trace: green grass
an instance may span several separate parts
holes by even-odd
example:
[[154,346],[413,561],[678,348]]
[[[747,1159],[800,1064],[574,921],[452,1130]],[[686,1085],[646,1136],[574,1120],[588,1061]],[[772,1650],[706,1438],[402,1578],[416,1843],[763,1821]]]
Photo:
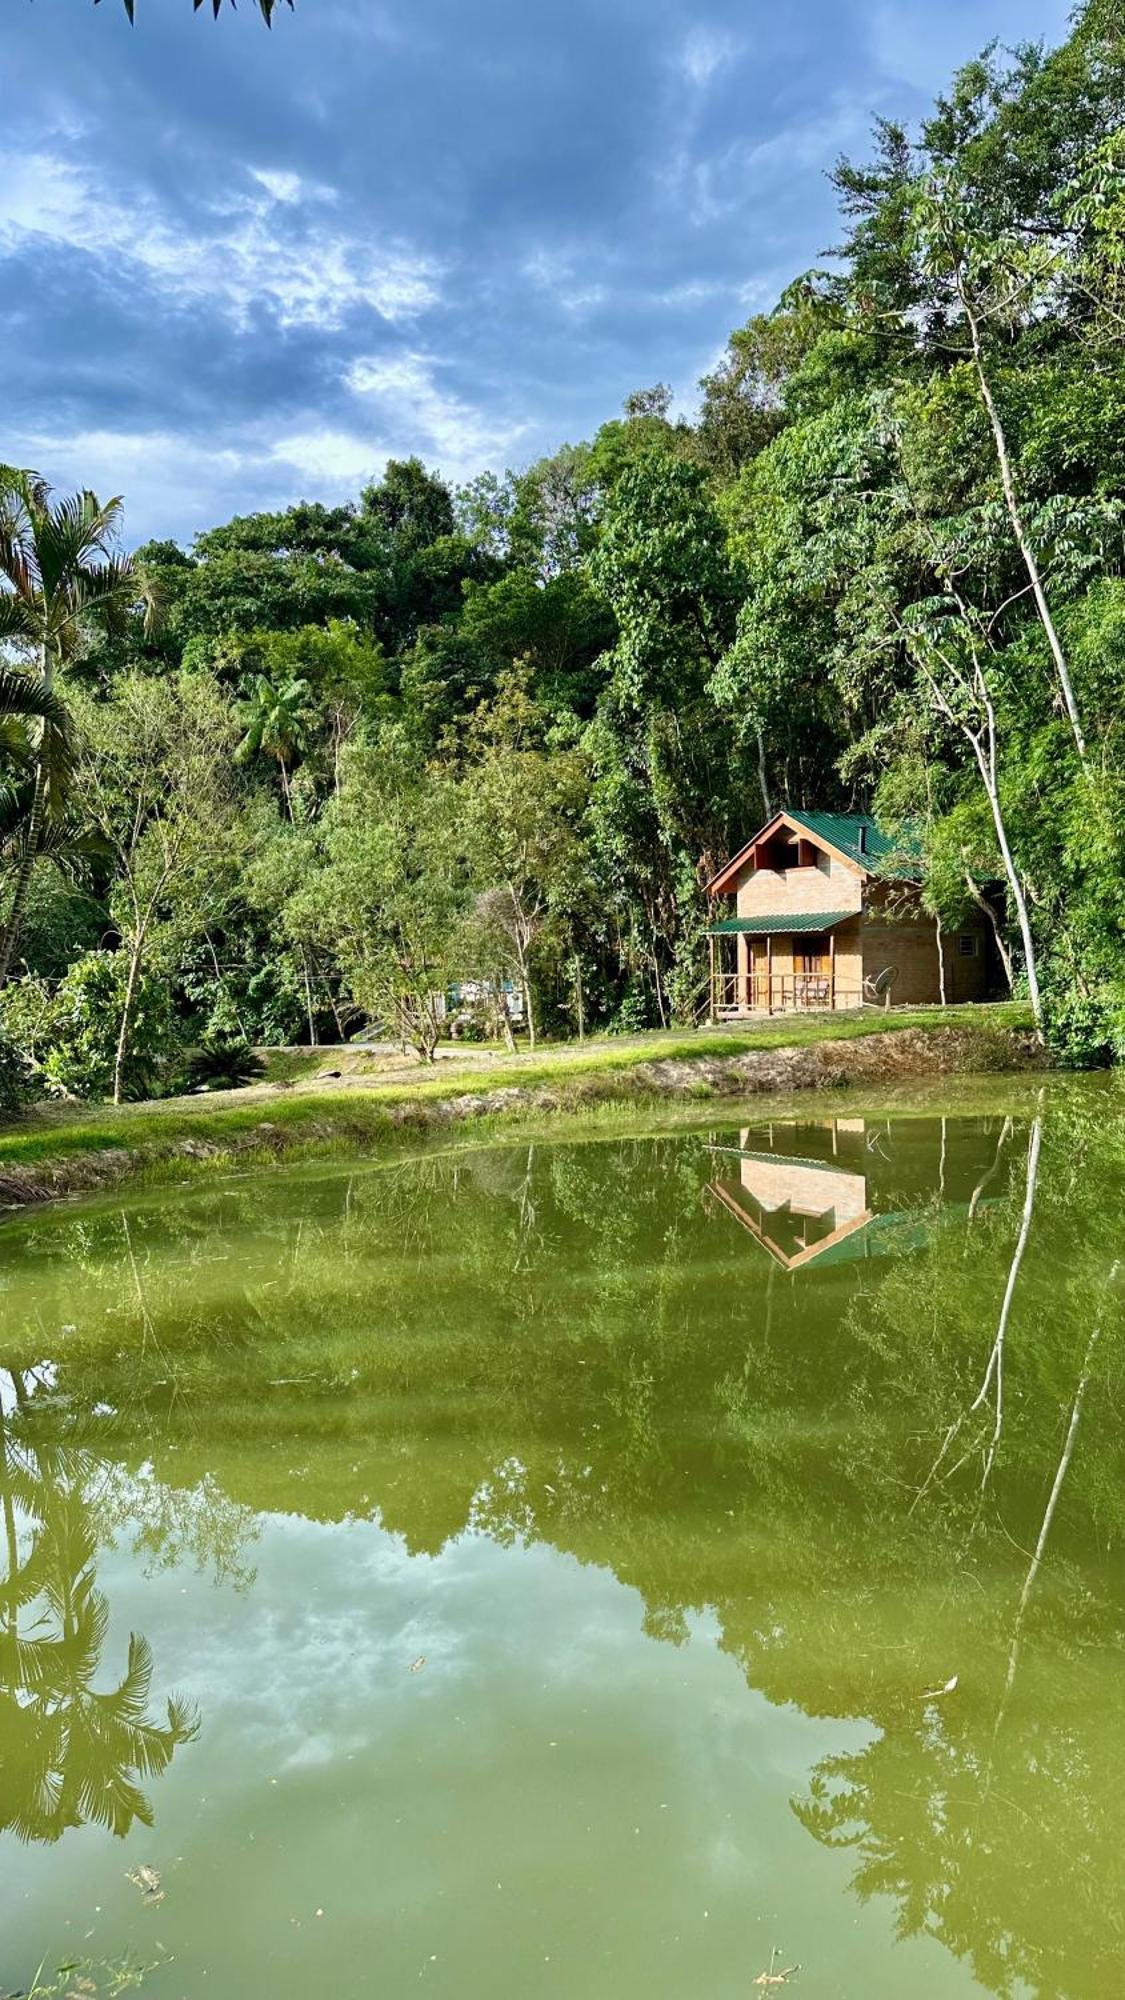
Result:
[[313,1145],[326,1141],[325,1122],[331,1120],[331,1143],[361,1142],[386,1130],[392,1109],[511,1087],[553,1088],[604,1076],[621,1077],[649,1062],[724,1059],[751,1051],[796,1047],[898,1031],[966,1027],[995,1036],[1031,1026],[1028,1010],[1018,1003],[784,1019],[693,1031],[659,1031],[641,1036],[557,1044],[463,1068],[445,1062],[435,1071],[420,1067],[409,1081],[367,1081],[317,1090],[297,1081],[331,1062],[330,1051],[294,1051],[292,1068],[271,1064],[269,1082],[292,1082],[292,1096],[266,1087],[232,1102],[219,1095],[122,1106],[39,1107],[0,1132],[0,1165],[31,1167],[118,1148],[142,1156],[197,1136],[221,1148],[226,1140],[237,1143],[266,1122],[300,1144],[303,1127]]

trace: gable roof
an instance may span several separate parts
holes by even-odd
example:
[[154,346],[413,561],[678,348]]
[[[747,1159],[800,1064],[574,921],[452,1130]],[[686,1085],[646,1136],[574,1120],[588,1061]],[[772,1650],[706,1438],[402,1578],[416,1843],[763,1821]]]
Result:
[[[799,811],[788,807],[775,813],[706,885],[709,894],[719,893],[735,876],[751,850],[775,827],[786,823],[795,831],[803,831],[867,874],[880,870],[908,879],[919,872],[911,859],[908,842],[893,839],[882,830],[871,816]],[[897,865],[889,871],[884,867],[893,856]]]
[[870,871],[871,863],[877,865],[896,851],[896,843],[880,829],[875,820],[869,816],[801,812],[790,810],[788,816],[815,838],[826,841],[859,866]]

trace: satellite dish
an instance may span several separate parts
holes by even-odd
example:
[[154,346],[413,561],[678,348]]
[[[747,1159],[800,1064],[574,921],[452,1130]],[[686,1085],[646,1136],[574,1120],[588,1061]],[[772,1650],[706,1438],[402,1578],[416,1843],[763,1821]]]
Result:
[[864,996],[873,1003],[881,1000],[885,1009],[889,1009],[891,1002],[891,993],[898,976],[898,967],[893,964],[884,968],[877,974],[864,980]]

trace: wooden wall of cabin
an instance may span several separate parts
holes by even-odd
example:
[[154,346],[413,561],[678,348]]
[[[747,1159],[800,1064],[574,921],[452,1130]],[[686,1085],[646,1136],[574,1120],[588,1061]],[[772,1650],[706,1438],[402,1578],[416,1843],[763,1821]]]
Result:
[[[737,916],[747,918],[757,915],[781,915],[794,912],[808,913],[860,909],[862,897],[862,877],[859,869],[821,850],[817,863],[783,870],[746,868],[738,878],[736,890]],[[812,843],[802,843],[808,855],[815,853]]]
[[[862,925],[862,959],[864,979],[874,980],[888,965],[898,969],[891,996],[893,1006],[936,1004],[942,995],[934,923],[924,916],[915,920],[893,919],[874,912]],[[973,915],[957,932],[943,934],[946,998],[951,1005],[986,999],[990,984],[989,929],[983,916]],[[972,953],[962,951],[961,938],[972,940]]]

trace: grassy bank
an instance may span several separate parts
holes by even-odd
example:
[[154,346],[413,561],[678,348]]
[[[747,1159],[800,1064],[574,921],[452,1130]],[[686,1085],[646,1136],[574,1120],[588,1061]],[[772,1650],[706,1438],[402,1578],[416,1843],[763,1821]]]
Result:
[[993,1006],[855,1014],[555,1045],[506,1057],[481,1051],[472,1061],[451,1053],[435,1069],[396,1070],[384,1081],[377,1066],[328,1079],[322,1073],[333,1057],[316,1051],[282,1079],[219,1095],[124,1106],[39,1107],[0,1131],[0,1201],[15,1205],[118,1183],[127,1178],[177,1177],[210,1168],[369,1146],[397,1133],[470,1120],[488,1121],[654,1097],[707,1097],[843,1086],[863,1079],[993,1071],[1026,1065],[1029,1017],[1017,1003]]

